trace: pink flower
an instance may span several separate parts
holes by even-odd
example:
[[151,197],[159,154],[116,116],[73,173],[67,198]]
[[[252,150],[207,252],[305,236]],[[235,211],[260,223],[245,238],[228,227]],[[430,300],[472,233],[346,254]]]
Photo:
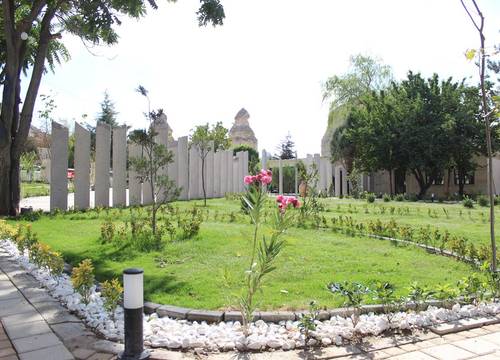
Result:
[[279,203],[283,203],[284,197],[283,195],[278,195],[276,199],[277,202]]
[[249,185],[253,183],[254,181],[253,177],[251,176],[245,176],[244,179],[244,183],[247,185]]
[[267,175],[266,175],[261,178],[261,180],[262,184],[267,185],[271,183],[272,181],[272,177]]

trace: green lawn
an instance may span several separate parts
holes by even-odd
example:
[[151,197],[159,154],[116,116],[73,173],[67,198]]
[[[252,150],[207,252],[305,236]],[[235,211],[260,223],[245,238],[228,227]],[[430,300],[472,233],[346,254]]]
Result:
[[[51,217],[45,216],[31,224],[41,241],[62,252],[66,260],[74,265],[86,257],[93,259],[98,280],[119,276],[125,267],[139,266],[145,269],[145,298],[151,301],[195,308],[224,309],[232,307],[243,283],[242,279],[244,270],[248,266],[251,248],[250,242],[252,229],[247,220],[239,211],[239,201],[220,199],[208,201],[208,219],[202,225],[200,233],[194,240],[167,242],[162,252],[141,253],[130,250],[119,250],[111,244],[102,245],[99,240],[101,223],[109,216],[118,224],[129,216],[128,209],[113,209],[108,211],[62,214]],[[360,281],[368,284],[373,281],[388,281],[395,284],[400,294],[406,294],[406,287],[415,280],[424,285],[454,283],[460,278],[469,274],[472,270],[468,265],[442,256],[427,254],[424,250],[413,247],[396,247],[387,241],[361,237],[351,237],[326,230],[312,230],[291,228],[285,237],[287,245],[279,258],[276,271],[266,279],[259,305],[259,309],[292,309],[305,308],[312,299],[316,300],[323,306],[333,307],[341,305],[342,300],[326,291],[326,284],[332,281]],[[384,222],[396,217],[398,222],[415,225],[428,224],[462,234],[477,242],[487,242],[488,224],[482,222],[480,212],[487,213],[485,208],[472,209],[470,214],[460,205],[431,204],[398,202],[368,204],[360,200],[321,199],[327,210],[321,214],[327,217],[346,215],[353,216],[356,220],[381,218]],[[408,215],[388,215],[390,206],[410,208]],[[201,205],[201,201],[174,203],[181,208],[189,208],[196,204]],[[237,222],[229,222],[229,213],[237,214]],[[430,217],[426,209],[435,210],[439,217]],[[386,208],[386,215],[380,215],[381,207]],[[443,208],[448,209],[449,219],[444,215]]]
[[[21,182],[21,198],[33,197],[38,196],[48,196],[50,193],[50,186],[48,183],[36,182]],[[69,181],[68,188],[68,192],[73,192],[73,183]]]

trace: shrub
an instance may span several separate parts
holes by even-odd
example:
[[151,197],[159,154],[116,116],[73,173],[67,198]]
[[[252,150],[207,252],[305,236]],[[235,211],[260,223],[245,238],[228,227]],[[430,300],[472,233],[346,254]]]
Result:
[[0,220],[0,239],[6,239],[8,238],[12,239],[16,233],[16,228],[8,224],[7,223],[5,220]]
[[399,202],[405,201],[404,200],[404,195],[402,194],[398,194],[395,196],[395,200]]
[[29,254],[29,260],[40,268],[47,266],[48,262],[48,259],[50,255],[50,251],[51,251],[49,246],[45,244],[37,242],[32,245]]
[[382,198],[384,202],[388,202],[391,201],[391,196],[388,194],[384,194]]
[[77,293],[81,295],[83,304],[88,304],[90,301],[91,290],[94,283],[94,273],[93,275],[94,268],[90,259],[85,259],[77,266],[73,270],[71,276],[71,281],[74,288]]
[[466,196],[465,196],[462,202],[463,206],[467,208],[473,208],[474,206],[474,202],[470,197]]
[[316,322],[318,318],[319,312],[318,306],[315,301],[311,301],[309,305],[309,312],[305,314],[301,314],[300,317],[298,327],[300,331],[304,336],[307,343],[311,336],[311,332],[316,330]]
[[366,194],[366,199],[368,203],[374,203],[376,196],[375,198],[375,194],[371,193],[367,193],[369,194]]
[[485,207],[489,205],[489,200],[486,196],[482,195],[481,195],[477,197],[477,201],[478,203],[481,207]]
[[354,309],[354,313],[352,319],[355,327],[359,319],[360,311],[365,295],[369,293],[370,289],[360,283],[345,281],[341,283],[330,283],[327,287],[332,293],[336,293],[340,295],[344,298],[344,306],[348,307],[352,307]]
[[180,230],[180,239],[188,239],[192,238],[198,234],[200,230],[203,219],[203,215],[198,208],[194,207],[194,208],[187,212],[187,216],[178,216],[178,226]]
[[46,265],[53,276],[61,276],[64,270],[64,260],[59,252],[54,251],[50,251],[52,252],[49,252],[49,256],[47,258],[47,263]]
[[117,307],[120,301],[123,292],[123,288],[118,279],[115,278],[110,281],[104,281],[102,284],[101,294],[104,299],[104,306],[106,310],[110,313],[114,320],[114,314]]
[[100,240],[101,238],[101,243],[110,243],[113,241],[115,230],[115,226],[111,219],[112,218],[106,218],[104,222],[101,225],[100,229],[101,235]]

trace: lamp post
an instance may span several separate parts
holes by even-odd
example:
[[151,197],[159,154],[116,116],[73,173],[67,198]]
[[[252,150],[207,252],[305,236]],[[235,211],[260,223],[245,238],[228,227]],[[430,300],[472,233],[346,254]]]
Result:
[[124,295],[124,324],[125,346],[124,351],[119,356],[119,360],[144,360],[149,359],[150,355],[149,351],[144,350],[143,343],[143,269],[130,268],[123,271]]

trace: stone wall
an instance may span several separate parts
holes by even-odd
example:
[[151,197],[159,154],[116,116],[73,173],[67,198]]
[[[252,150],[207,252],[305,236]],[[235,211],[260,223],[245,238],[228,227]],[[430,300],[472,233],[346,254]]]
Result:
[[[135,205],[146,205],[151,203],[153,198],[150,183],[142,181],[128,164],[130,157],[140,157],[144,155],[140,146],[127,142],[127,130],[125,126],[111,128],[108,124],[99,123],[96,129],[95,178],[92,182],[91,167],[90,132],[76,122],[75,127],[75,208],[82,209],[90,208],[94,204],[101,207]],[[170,138],[168,124],[157,124],[157,142],[166,146],[174,154],[174,162],[161,172],[175,182],[180,191],[179,199],[183,200],[203,198],[202,174],[202,162],[196,149],[188,147],[188,136],[181,137],[176,141]],[[243,177],[248,175],[248,152],[239,152],[235,157],[232,150],[211,152],[206,156],[204,168],[205,190],[207,198],[224,197],[226,193],[239,192],[244,190]],[[50,178],[50,209],[68,210],[68,129],[54,121],[51,147]]]

